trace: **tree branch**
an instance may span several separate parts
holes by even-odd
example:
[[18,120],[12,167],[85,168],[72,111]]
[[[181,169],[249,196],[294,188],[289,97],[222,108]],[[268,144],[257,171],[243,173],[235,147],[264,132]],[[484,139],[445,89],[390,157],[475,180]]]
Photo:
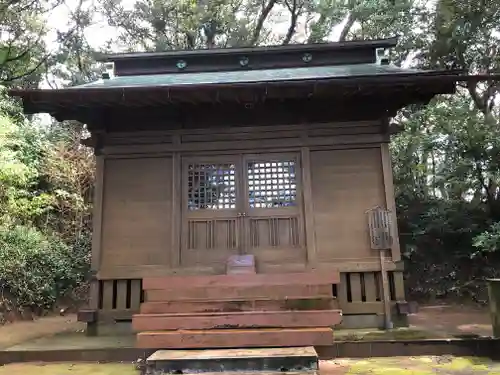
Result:
[[278,0],[269,0],[268,4],[263,3],[262,11],[259,17],[255,28],[249,43],[250,46],[256,45],[258,41],[263,28],[264,23],[273,8],[276,4]]
[[294,4],[290,5],[289,1],[285,0],[285,3],[291,14],[291,18],[289,27],[287,31],[287,33],[284,40],[282,44],[285,45],[289,44],[295,32],[296,27],[299,14],[301,9],[303,5],[303,2],[300,6],[297,4],[297,0],[292,0]]
[[347,20],[342,30],[341,31],[339,38],[339,41],[345,41],[347,37],[350,30],[354,24],[356,20],[356,17],[353,11],[351,10],[348,15]]

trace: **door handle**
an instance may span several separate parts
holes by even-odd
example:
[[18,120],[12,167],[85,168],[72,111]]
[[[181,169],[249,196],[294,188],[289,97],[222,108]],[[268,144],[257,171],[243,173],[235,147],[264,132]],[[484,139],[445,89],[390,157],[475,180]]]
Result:
[[246,213],[242,212],[244,213],[237,213],[237,217],[245,217],[246,215]]

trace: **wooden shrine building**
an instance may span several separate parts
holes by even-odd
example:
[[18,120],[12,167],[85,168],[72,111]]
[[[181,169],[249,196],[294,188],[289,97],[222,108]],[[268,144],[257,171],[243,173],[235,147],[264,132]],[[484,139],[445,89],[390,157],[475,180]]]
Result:
[[[389,120],[401,108],[414,103],[426,103],[437,94],[454,92],[457,81],[467,79],[458,71],[425,71],[399,68],[391,64],[385,51],[397,44],[395,39],[320,44],[107,55],[102,60],[108,68],[100,81],[69,88],[53,90],[12,90],[9,94],[22,98],[25,113],[48,113],[58,120],[77,120],[86,124],[92,135],[84,144],[94,148],[97,162],[93,225],[92,260],[93,277],[90,309],[81,312],[80,318],[88,322],[132,319],[140,347],[192,347],[320,345],[332,340],[331,326],[372,327],[387,323],[404,324],[406,309],[401,257],[396,220],[392,169],[388,145],[392,128]],[[222,332],[233,336],[221,340]]]

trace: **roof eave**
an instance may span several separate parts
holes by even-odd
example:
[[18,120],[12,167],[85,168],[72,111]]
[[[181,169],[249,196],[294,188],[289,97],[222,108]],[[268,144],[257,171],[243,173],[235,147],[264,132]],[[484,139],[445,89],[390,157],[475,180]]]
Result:
[[369,48],[373,49],[380,48],[392,48],[396,46],[398,41],[398,36],[384,39],[348,41],[324,43],[302,44],[296,44],[252,47],[230,48],[201,49],[191,50],[177,50],[161,52],[124,53],[116,54],[102,54],[96,56],[96,61],[101,62],[111,62],[146,58],[150,59],[170,57],[172,58],[194,56],[206,56],[236,54],[243,54],[250,55],[263,52],[272,53],[295,52],[295,51],[304,52],[327,50],[334,51],[344,49],[360,49]]

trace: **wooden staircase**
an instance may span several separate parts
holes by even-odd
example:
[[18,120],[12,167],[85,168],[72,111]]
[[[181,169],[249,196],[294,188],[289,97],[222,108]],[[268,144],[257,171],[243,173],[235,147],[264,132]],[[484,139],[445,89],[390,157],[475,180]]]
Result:
[[335,272],[309,272],[307,273],[273,274],[236,274],[209,276],[175,276],[143,279],[145,302],[141,305],[140,314],[134,315],[132,323],[137,335],[136,346],[140,348],[157,349],[247,348],[316,346],[329,345],[333,342],[332,327],[340,323],[342,318],[341,310],[335,309],[332,294],[332,284],[339,283],[339,274]]

